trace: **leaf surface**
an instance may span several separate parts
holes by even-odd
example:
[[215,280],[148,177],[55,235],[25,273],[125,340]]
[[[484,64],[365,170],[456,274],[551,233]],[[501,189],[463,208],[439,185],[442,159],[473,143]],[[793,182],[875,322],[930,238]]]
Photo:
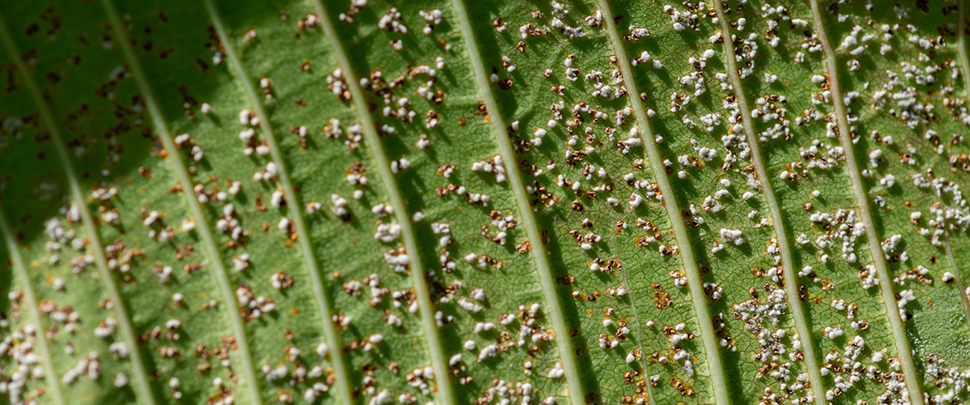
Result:
[[966,291],[970,217],[961,187],[969,181],[967,15],[961,2],[898,4],[803,2],[650,3],[600,0],[541,2],[279,0],[127,3],[106,0],[84,3],[6,3],[2,15],[0,65],[8,82],[0,96],[0,283],[9,299],[0,304],[0,390],[14,403],[327,403],[550,404],[947,403],[964,401],[970,356],[970,304]]

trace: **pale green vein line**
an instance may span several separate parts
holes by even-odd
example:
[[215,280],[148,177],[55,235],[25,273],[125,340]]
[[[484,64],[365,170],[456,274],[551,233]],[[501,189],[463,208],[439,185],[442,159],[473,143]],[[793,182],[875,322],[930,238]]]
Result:
[[770,211],[780,255],[785,282],[786,296],[802,346],[805,361],[815,403],[819,405],[824,405],[827,401],[810,329],[807,323],[803,305],[799,297],[797,275],[793,267],[794,263],[782,212],[779,201],[774,192],[761,151],[757,132],[753,128],[751,111],[745,95],[739,73],[731,28],[724,11],[724,7],[722,1],[714,1],[715,8],[721,28],[728,72],[737,102],[742,116],[741,120],[751,152],[751,159],[762,187],[762,191]]
[[967,94],[966,97],[968,102],[970,102],[970,57],[968,57],[968,53],[966,41],[967,22],[966,7],[966,0],[957,0],[958,6],[958,23],[957,27],[958,33],[958,38],[957,42],[961,73],[964,80],[964,90]]
[[[0,207],[0,231],[6,242],[15,273],[21,282],[31,321],[35,325],[38,345],[37,349],[40,355],[42,364],[45,370],[45,378],[56,405],[65,405],[63,391],[54,366],[49,343],[39,310],[39,304],[31,282],[29,274],[21,256],[13,234],[5,218],[5,214]],[[5,21],[0,16],[0,37],[15,64],[25,78],[25,82],[29,82],[28,89],[36,100],[39,95],[36,85],[19,56],[16,46],[10,35]],[[43,104],[42,100],[37,101]]]
[[273,161],[277,162],[279,179],[288,202],[288,208],[293,214],[293,221],[302,253],[311,281],[311,286],[318,309],[322,317],[323,332],[328,345],[332,348],[330,354],[336,378],[337,391],[342,404],[347,405],[353,404],[351,385],[344,360],[339,337],[332,320],[332,314],[329,301],[324,288],[324,282],[321,277],[316,258],[310,242],[310,234],[307,228],[302,214],[300,200],[293,187],[281,149],[278,144],[268,116],[260,98],[256,91],[251,79],[246,72],[223,25],[216,8],[211,0],[205,0],[205,5],[231,65],[249,100],[260,122],[260,128],[265,136]]
[[[961,271],[951,247],[951,237],[950,230],[947,226],[945,219],[943,224],[944,236],[944,249],[953,270],[954,282],[959,291],[961,305],[964,311],[965,320],[970,327],[970,299],[967,295],[962,279]],[[935,154],[935,147],[927,155],[935,157],[930,165],[930,169],[939,164],[949,165],[948,161],[938,154]],[[933,190],[939,204],[942,208],[946,208],[943,196],[942,189],[934,187]],[[921,139],[916,139],[915,145],[925,145]]]
[[[635,342],[642,355],[639,362],[643,370],[645,379],[650,377],[647,371],[648,360],[642,342],[642,332],[645,325],[641,321],[637,309],[637,303],[634,297],[635,293],[633,288],[629,281],[629,273],[626,265],[617,250],[615,240],[618,233],[612,232],[609,242],[610,246],[613,252],[617,252],[616,257],[620,264],[622,270],[623,280],[623,285],[628,289],[627,293],[631,304],[631,308],[636,326],[636,331]],[[656,405],[656,400],[653,395],[652,384],[645,384],[648,403],[651,405]],[[616,222],[615,218],[611,217],[611,222]]]
[[[44,369],[44,376],[55,405],[65,405],[64,396],[53,361],[45,327],[40,314],[38,301],[30,280],[30,276],[21,256],[13,234],[6,221],[4,212],[0,207],[0,234],[5,239],[14,271],[20,282],[30,319],[35,327],[36,344],[35,348],[39,353],[41,362]],[[7,31],[0,21],[0,29]]]
[[886,313],[893,335],[899,359],[902,365],[906,385],[912,405],[924,405],[922,389],[919,384],[920,379],[917,372],[903,322],[893,290],[893,283],[870,209],[859,167],[855,155],[845,107],[840,88],[834,50],[824,29],[823,17],[818,0],[810,0],[816,32],[823,49],[828,72],[831,96],[836,115],[840,142],[843,149],[854,195],[857,202],[860,218],[864,225],[870,251],[879,280],[879,286],[886,309]]
[[33,77],[21,58],[16,46],[8,31],[5,21],[0,18],[0,36],[15,65],[24,78],[24,84],[38,108],[42,121],[49,131],[68,183],[74,203],[78,208],[85,233],[89,242],[88,251],[94,257],[98,273],[108,297],[114,304],[114,310],[121,338],[129,348],[129,355],[135,388],[139,399],[144,404],[153,405],[155,401],[149,383],[148,376],[127,310],[118,288],[109,269],[99,234],[70,158],[59,128]]
[[[957,263],[951,247],[950,239],[951,235],[949,230],[944,221],[944,248],[951,265],[954,270],[954,280],[959,293],[962,309],[963,307],[966,322],[970,325],[970,297],[968,297],[962,280],[961,272]],[[943,205],[942,199],[940,196],[940,204]]]
[[115,38],[115,42],[121,49],[127,60],[133,76],[145,100],[146,106],[165,149],[168,154],[168,160],[178,179],[190,211],[197,223],[196,230],[200,235],[208,257],[214,271],[222,297],[225,302],[226,314],[229,319],[237,349],[238,357],[242,364],[240,368],[232,367],[242,375],[242,385],[247,387],[252,405],[261,405],[263,401],[260,393],[248,340],[240,313],[238,303],[221,255],[200,204],[195,197],[193,184],[153,93],[139,62],[133,51],[118,14],[110,0],[102,0],[102,4],[109,19]]
[[320,0],[312,0],[313,7],[321,17],[323,30],[341,69],[351,92],[353,102],[362,125],[365,139],[375,159],[378,171],[394,211],[394,215],[401,230],[401,234],[407,254],[411,256],[409,272],[418,302],[422,327],[427,341],[435,378],[439,405],[450,405],[454,403],[454,398],[449,371],[440,341],[432,303],[425,278],[426,274],[421,260],[415,234],[408,214],[376,128],[363,92],[354,72],[353,67],[330,17]]
[[597,4],[603,15],[603,23],[609,36],[616,55],[618,67],[621,71],[639,127],[639,134],[645,147],[648,159],[662,193],[662,197],[679,247],[681,257],[684,265],[693,306],[697,316],[701,336],[709,365],[715,400],[717,404],[726,405],[730,403],[724,369],[719,354],[718,339],[715,333],[703,286],[703,281],[674,192],[668,177],[653,133],[651,128],[635,82],[635,78],[620,34],[615,25],[615,21],[607,0],[597,0]]
[[458,25],[467,48],[479,90],[483,98],[495,137],[508,174],[508,179],[528,238],[531,244],[531,250],[539,278],[549,317],[552,321],[556,343],[560,353],[560,360],[565,373],[568,394],[572,405],[579,405],[585,403],[579,372],[562,309],[562,304],[557,293],[552,271],[548,263],[545,245],[517,165],[518,160],[512,147],[500,109],[489,84],[488,77],[469,17],[463,0],[453,0],[453,7],[458,19]]

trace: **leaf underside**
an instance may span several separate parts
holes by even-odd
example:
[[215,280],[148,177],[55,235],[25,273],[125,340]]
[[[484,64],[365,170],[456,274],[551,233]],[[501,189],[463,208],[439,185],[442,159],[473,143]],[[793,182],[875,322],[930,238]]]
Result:
[[13,404],[126,403],[529,404],[693,404],[960,403],[970,398],[970,307],[964,285],[970,280],[970,212],[960,186],[970,183],[968,27],[964,4],[954,1],[885,3],[857,1],[679,3],[592,0],[563,2],[321,0],[102,2],[6,2],[0,13],[0,68],[6,81],[0,98],[0,276],[0,391]]

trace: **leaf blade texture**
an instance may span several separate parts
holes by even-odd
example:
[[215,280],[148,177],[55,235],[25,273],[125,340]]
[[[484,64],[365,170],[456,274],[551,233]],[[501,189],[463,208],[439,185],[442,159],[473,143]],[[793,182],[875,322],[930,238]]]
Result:
[[648,2],[595,0],[526,2],[331,0],[7,3],[2,14],[0,65],[7,83],[0,97],[0,283],[8,298],[0,304],[0,390],[13,403],[90,403],[539,404],[958,403],[968,400],[970,305],[967,290],[970,215],[962,190],[970,181],[966,4],[956,1],[890,4],[813,1]]

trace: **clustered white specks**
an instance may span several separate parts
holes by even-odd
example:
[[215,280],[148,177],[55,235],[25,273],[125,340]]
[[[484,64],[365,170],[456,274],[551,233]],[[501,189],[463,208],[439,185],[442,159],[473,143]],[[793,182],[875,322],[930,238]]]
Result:
[[[970,166],[960,132],[970,119],[959,81],[963,72],[951,58],[954,27],[929,30],[915,25],[908,5],[896,5],[879,20],[844,8],[872,11],[874,5],[841,3],[826,10],[839,25],[838,60],[852,77],[830,77],[822,66],[824,50],[805,7],[728,3],[729,32],[722,32],[711,4],[696,2],[650,5],[665,22],[657,26],[635,11],[616,19],[637,77],[625,78],[617,57],[609,55],[603,9],[578,17],[569,3],[525,4],[491,21],[497,49],[482,59],[499,100],[535,98],[504,112],[517,159],[502,158],[476,131],[493,120],[473,86],[451,10],[353,2],[337,16],[341,29],[381,39],[388,56],[380,68],[352,73],[306,58],[296,80],[271,68],[252,79],[276,119],[291,130],[285,155],[301,166],[296,196],[278,185],[282,162],[274,162],[254,108],[216,97],[202,104],[183,91],[185,118],[204,125],[179,125],[174,141],[197,185],[190,190],[173,186],[163,167],[147,162],[130,187],[93,178],[89,207],[104,229],[107,265],[125,291],[161,290],[160,316],[137,330],[156,363],[177,366],[156,372],[165,398],[189,398],[187,374],[200,374],[214,403],[233,404],[238,364],[229,364],[233,336],[186,353],[185,346],[200,330],[194,312],[227,304],[199,294],[195,287],[208,272],[198,237],[209,223],[145,189],[191,194],[206,210],[232,275],[230,281],[244,320],[273,327],[314,316],[294,302],[304,298],[305,277],[284,258],[296,241],[294,215],[307,215],[315,247],[324,249],[327,288],[336,288],[334,322],[345,347],[331,347],[301,330],[253,331],[276,348],[257,364],[257,373],[285,404],[301,396],[309,404],[333,393],[333,354],[341,353],[367,363],[354,387],[368,405],[432,402],[441,385],[426,357],[399,355],[398,341],[420,341],[418,295],[407,277],[416,263],[439,263],[423,275],[429,286],[435,327],[459,339],[447,359],[447,374],[480,404],[555,404],[568,372],[555,349],[556,340],[573,339],[577,355],[624,368],[602,372],[604,384],[622,380],[618,403],[674,402],[695,395],[696,381],[707,377],[695,321],[689,314],[688,272],[674,264],[684,242],[706,247],[698,256],[705,298],[726,308],[712,319],[719,345],[751,360],[740,370],[764,389],[742,394],[765,403],[805,404],[814,401],[799,334],[792,332],[785,283],[796,283],[818,333],[826,400],[838,402],[849,392],[885,403],[907,401],[902,369],[878,310],[858,300],[884,286],[865,246],[865,220],[845,190],[846,156],[859,155],[874,215],[886,218],[879,248],[890,265],[896,308],[905,321],[935,316],[930,293],[963,284],[948,244],[970,227],[970,215],[959,182]],[[60,380],[71,387],[81,378],[126,387],[132,378],[112,362],[129,358],[133,350],[117,339],[120,318],[67,302],[96,264],[78,227],[84,206],[65,204],[54,218],[44,220],[43,251],[30,257],[52,286],[38,308],[51,325],[47,331],[4,323],[0,351],[15,362],[0,387],[13,398],[30,398],[30,380],[45,377],[33,346],[42,331],[71,359]],[[509,184],[518,170],[557,271],[557,289],[567,290],[577,311],[573,336],[558,336],[549,325],[527,254],[537,248],[524,235]],[[762,195],[764,181],[753,170],[744,120],[751,121],[771,166],[768,171],[789,219],[799,265],[798,280],[785,279],[781,252]],[[927,380],[941,381],[928,397],[940,404],[965,398],[970,372],[933,353],[921,354]],[[398,185],[375,176],[363,122],[347,107],[359,85],[390,156],[386,163]],[[422,248],[413,253],[402,248],[402,229],[384,187],[400,187]],[[653,173],[643,154],[645,129],[625,97],[642,99],[667,173]],[[843,150],[831,105],[833,83],[854,83],[843,95],[856,150]],[[285,9],[279,18],[305,46],[326,21],[312,13],[291,22]],[[735,90],[720,53],[723,41],[734,47],[739,78],[762,85]],[[209,124],[240,140],[231,165],[225,164]],[[658,175],[674,183],[681,212],[666,213]],[[0,149],[26,136],[7,137],[5,132],[30,131],[31,123],[12,118],[4,121]],[[141,127],[142,100],[118,108],[125,126]],[[240,40],[254,44],[277,33],[260,27],[239,31]],[[685,221],[691,241],[674,240],[668,221]],[[48,202],[61,186],[44,180],[32,189]],[[207,43],[217,70],[229,60],[218,42]],[[112,64],[111,83],[130,80],[131,68]],[[276,113],[294,105],[308,110],[297,119]],[[83,139],[73,152],[80,156],[99,143]],[[98,346],[74,346],[85,335],[97,336]],[[307,89],[326,82],[325,101]],[[89,306],[111,309],[116,303],[98,298]],[[749,106],[740,105],[735,91],[748,91]],[[802,64],[798,69],[781,68],[774,59]],[[25,305],[18,291],[8,292],[10,302]],[[112,142],[107,162],[121,159]],[[866,72],[874,59],[882,70]],[[506,369],[500,377],[486,367]]]

